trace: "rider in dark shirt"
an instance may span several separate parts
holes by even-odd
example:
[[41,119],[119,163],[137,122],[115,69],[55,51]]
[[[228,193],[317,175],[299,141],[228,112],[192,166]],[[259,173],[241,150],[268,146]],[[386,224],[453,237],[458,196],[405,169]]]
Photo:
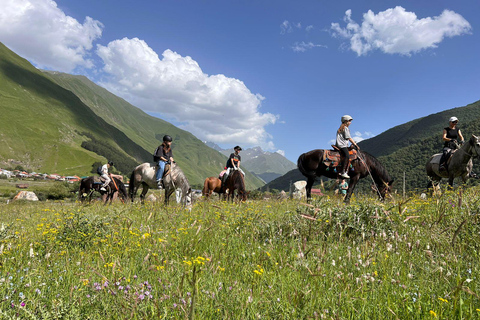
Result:
[[464,139],[461,132],[459,128],[456,127],[458,120],[456,117],[451,117],[449,120],[449,127],[444,128],[442,138],[444,142],[444,147],[442,151],[442,158],[441,156],[439,171],[444,171],[448,169],[446,163],[452,151],[458,148],[458,143],[462,144],[464,143]]
[[154,160],[158,165],[158,169],[156,175],[157,184],[158,188],[162,189],[162,182],[163,174],[165,169],[165,165],[174,161],[172,151],[171,149],[172,139],[168,134],[163,137],[163,143],[155,150],[154,155]]

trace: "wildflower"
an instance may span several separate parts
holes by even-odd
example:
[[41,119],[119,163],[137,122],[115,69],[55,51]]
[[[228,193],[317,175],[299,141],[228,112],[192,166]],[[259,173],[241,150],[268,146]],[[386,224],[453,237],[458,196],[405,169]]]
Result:
[[448,303],[448,300],[444,299],[440,297],[438,299],[443,302]]
[[430,315],[435,316],[433,317],[437,318],[437,314],[432,310],[429,311]]

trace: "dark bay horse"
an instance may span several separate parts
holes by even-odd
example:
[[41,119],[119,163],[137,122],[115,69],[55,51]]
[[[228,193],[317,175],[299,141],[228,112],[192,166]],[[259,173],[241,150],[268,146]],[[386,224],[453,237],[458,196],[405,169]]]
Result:
[[221,181],[219,178],[215,177],[209,177],[205,179],[204,183],[204,187],[202,191],[202,195],[207,199],[211,196],[213,192],[216,192],[220,197],[221,185]]
[[480,143],[479,138],[474,135],[472,135],[468,142],[464,143],[461,147],[454,152],[447,164],[447,170],[440,172],[439,169],[439,163],[442,155],[441,153],[433,155],[426,164],[426,172],[431,180],[427,188],[434,182],[432,181],[439,182],[443,178],[448,178],[449,184],[452,188],[455,177],[461,177],[464,184],[470,176],[473,168],[473,163],[472,158],[479,157],[480,155]]
[[[350,162],[352,167],[349,168],[348,174],[350,178],[348,189],[344,202],[349,203],[352,194],[359,179],[364,178],[370,175],[372,176],[377,189],[378,189],[380,198],[384,199],[385,195],[390,191],[393,181],[389,176],[382,164],[373,156],[363,151],[357,151],[358,158]],[[316,177],[324,176],[335,180],[339,175],[331,168],[326,166],[323,162],[323,155],[325,150],[321,149],[316,149],[300,155],[297,162],[298,169],[307,179],[306,192],[308,201],[311,197],[311,190]]]
[[[181,203],[184,205],[191,205],[191,188],[187,179],[182,170],[174,162],[171,166],[170,173],[166,174],[163,178],[165,189],[165,204],[168,204],[169,198],[172,194],[174,192],[178,190],[181,194],[180,198],[177,197],[177,203]],[[129,187],[129,194],[133,203],[136,194],[140,186],[142,186],[142,192],[140,196],[142,202],[144,201],[146,193],[148,192],[149,188],[157,189],[156,174],[157,166],[153,163],[142,163],[133,170],[130,180]]]
[[94,176],[90,176],[81,180],[80,184],[79,193],[79,197],[82,202],[86,199],[90,202],[93,194],[96,191],[102,194],[102,201],[106,204],[109,199],[111,204],[117,193],[121,196],[122,202],[126,200],[128,195],[126,188],[122,181],[117,178],[113,177],[108,186],[106,192],[99,191],[103,184],[103,181],[101,182],[99,177]]
[[230,175],[225,183],[225,190],[227,189],[229,190],[228,195],[228,199],[229,199],[233,200],[235,196],[235,191],[237,191],[238,198],[242,201],[246,201],[247,197],[247,193],[246,191],[244,177],[242,173],[238,170],[234,170],[232,174],[230,174]]

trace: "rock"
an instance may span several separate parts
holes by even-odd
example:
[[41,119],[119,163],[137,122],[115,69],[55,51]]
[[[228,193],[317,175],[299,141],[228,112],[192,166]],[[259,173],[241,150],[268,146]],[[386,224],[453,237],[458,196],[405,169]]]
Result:
[[294,185],[293,198],[299,200],[303,198],[306,198],[306,186],[307,182],[303,180],[299,181],[298,181],[293,184]]
[[279,200],[283,200],[288,198],[288,196],[285,191],[282,190],[279,194],[278,197]]
[[149,194],[151,195],[147,196],[146,201],[152,202],[156,202],[157,200],[157,199],[153,194]]
[[14,202],[16,200],[22,200],[35,201],[39,201],[39,200],[35,193],[30,191],[21,191],[13,198]]

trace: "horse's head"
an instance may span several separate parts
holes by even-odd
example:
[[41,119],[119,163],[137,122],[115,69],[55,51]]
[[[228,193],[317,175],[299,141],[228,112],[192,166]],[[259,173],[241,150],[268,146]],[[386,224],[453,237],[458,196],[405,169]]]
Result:
[[193,189],[189,188],[185,196],[185,205],[187,206],[191,206],[192,204],[192,190]]
[[470,137],[469,143],[472,149],[471,149],[472,151],[471,152],[474,157],[479,157],[480,155],[480,142],[478,137],[472,134],[471,139]]
[[382,184],[377,186],[380,193],[380,196],[383,201],[391,192],[394,181],[395,180],[391,180],[388,182],[383,182]]

